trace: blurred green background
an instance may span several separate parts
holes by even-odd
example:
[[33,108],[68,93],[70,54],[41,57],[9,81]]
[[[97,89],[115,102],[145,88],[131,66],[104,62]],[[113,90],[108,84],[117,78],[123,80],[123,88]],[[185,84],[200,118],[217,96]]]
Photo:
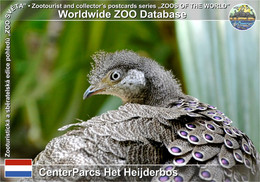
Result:
[[[109,96],[95,96],[83,101],[83,94],[89,85],[86,75],[90,72],[91,55],[97,51],[102,50],[110,52],[125,49],[133,50],[144,56],[150,57],[172,71],[181,82],[184,92],[197,98],[202,101],[216,106],[232,119],[234,124],[249,135],[259,150],[259,36],[259,20],[250,30],[244,31],[235,30],[228,21],[184,21],[146,22],[136,21],[132,22],[80,21],[14,21],[12,23],[11,49],[12,63],[11,71],[12,75],[11,90],[12,117],[11,122],[11,157],[34,158],[45,146],[51,139],[62,134],[56,130],[67,124],[77,122],[76,118],[85,120],[111,109],[116,109],[121,103],[120,99]],[[1,34],[1,145],[5,145],[4,118],[4,78],[5,74],[3,70],[5,66],[3,32]],[[51,19],[54,12],[45,10],[33,15],[35,19]],[[4,147],[1,147],[2,158],[4,153]],[[4,24],[1,19],[1,30]]]

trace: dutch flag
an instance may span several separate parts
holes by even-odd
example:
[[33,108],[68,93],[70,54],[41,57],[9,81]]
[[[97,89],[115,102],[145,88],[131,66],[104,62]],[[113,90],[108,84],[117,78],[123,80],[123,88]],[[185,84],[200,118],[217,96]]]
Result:
[[32,159],[5,159],[5,176],[6,178],[15,177],[32,177]]

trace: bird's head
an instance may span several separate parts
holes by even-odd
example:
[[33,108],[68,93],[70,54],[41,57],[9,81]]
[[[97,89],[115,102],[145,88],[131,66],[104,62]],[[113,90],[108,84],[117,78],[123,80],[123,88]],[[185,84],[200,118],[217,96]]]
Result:
[[90,86],[85,92],[83,98],[84,99],[93,95],[99,94],[112,95],[117,96],[122,99],[123,103],[135,103],[153,105],[161,105],[165,99],[170,96],[173,97],[182,94],[179,85],[173,77],[170,72],[166,71],[159,65],[154,61],[148,58],[142,57],[131,51],[127,51],[123,50],[118,52],[112,53],[99,52],[92,57],[95,63],[89,77]]

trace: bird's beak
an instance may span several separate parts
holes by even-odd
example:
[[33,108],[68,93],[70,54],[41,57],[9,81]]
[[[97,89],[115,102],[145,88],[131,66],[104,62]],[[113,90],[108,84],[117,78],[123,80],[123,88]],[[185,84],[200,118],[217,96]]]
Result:
[[90,87],[84,92],[83,96],[83,100],[84,100],[89,97],[98,93],[99,92],[103,91],[104,89],[96,87],[91,85],[92,86],[88,86]]

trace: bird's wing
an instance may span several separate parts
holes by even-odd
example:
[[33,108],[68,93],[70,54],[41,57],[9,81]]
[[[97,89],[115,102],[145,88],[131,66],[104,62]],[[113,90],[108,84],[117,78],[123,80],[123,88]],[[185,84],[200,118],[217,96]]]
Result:
[[65,130],[71,127],[75,127],[74,129],[59,137],[55,138],[48,143],[44,151],[43,151],[35,158],[34,163],[36,165],[58,165],[67,164],[80,166],[84,164],[84,168],[94,169],[98,165],[98,169],[103,168],[107,164],[116,164],[115,168],[120,170],[127,164],[157,164],[162,162],[163,154],[168,150],[164,147],[164,143],[168,144],[175,140],[176,132],[169,121],[178,118],[186,113],[186,111],[179,111],[179,108],[161,108],[155,107],[136,104],[127,104],[120,107],[118,110],[110,111],[87,121],[65,126],[60,130]]
[[169,107],[177,107],[183,110],[187,111],[186,117],[181,117],[177,120],[182,123],[182,127],[177,129],[177,136],[175,140],[166,146],[169,152],[175,157],[166,164],[162,167],[165,169],[169,168],[172,170],[177,170],[178,174],[177,176],[169,177],[162,176],[154,178],[154,181],[168,180],[179,181],[198,181],[202,180],[225,181],[231,181],[235,180],[240,181],[247,181],[248,179],[259,180],[259,160],[259,156],[252,142],[246,134],[231,125],[232,121],[214,106],[201,103],[195,98],[191,100],[180,100],[176,102],[170,102]]
[[[252,143],[245,134],[230,125],[231,121],[213,106],[202,104],[196,100],[184,101],[186,100],[171,101],[167,108],[163,107],[157,107],[135,104],[128,104],[121,106],[118,110],[110,111],[87,121],[66,126],[62,130],[72,126],[77,127],[63,135],[52,140],[46,147],[44,151],[39,154],[35,161],[35,164],[61,164],[84,165],[99,165],[98,169],[104,168],[104,165],[111,164],[116,164],[115,168],[121,170],[128,164],[158,164],[167,162],[166,169],[177,169],[178,176],[169,178],[170,179],[182,179],[185,181],[198,178],[203,179],[212,179],[219,181],[231,177],[242,178],[243,174],[239,173],[240,168],[234,165],[241,164],[243,169],[249,169],[254,174],[256,170],[256,151]],[[153,180],[165,180],[166,178],[158,177]],[[183,167],[188,164],[196,164],[192,167]]]
[[[152,141],[160,143],[166,143],[168,144],[174,140],[175,132],[173,129],[172,124],[167,121],[176,119],[186,113],[186,111],[180,111],[177,107],[175,112],[173,108],[161,108],[155,107],[136,104],[128,104],[121,106],[118,110],[108,111],[108,112],[84,122],[68,125],[59,130],[65,130],[72,126],[76,128],[59,137],[55,138],[46,146],[45,151],[39,154],[35,161],[37,163],[50,161],[48,163],[66,163],[66,162],[78,164],[80,163],[85,164],[92,163],[90,164],[117,163],[120,158],[129,163],[126,159],[127,155],[126,153],[129,147],[133,144],[150,144]],[[84,149],[86,153],[99,161],[86,161],[89,159],[85,156],[78,161],[66,161],[70,156],[73,157],[72,152],[77,152]],[[96,152],[98,151],[112,154],[117,157],[110,158],[111,161],[103,161]],[[39,157],[45,154],[49,154],[46,156],[51,158],[42,160]],[[59,153],[59,155],[53,154],[54,153]]]

